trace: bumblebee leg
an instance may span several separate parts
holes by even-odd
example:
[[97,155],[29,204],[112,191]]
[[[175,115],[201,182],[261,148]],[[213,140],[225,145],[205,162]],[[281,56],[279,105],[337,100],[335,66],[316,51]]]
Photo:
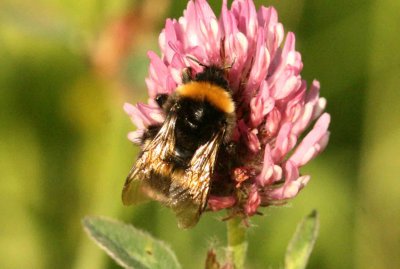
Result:
[[190,67],[185,68],[182,72],[182,82],[185,84],[193,80],[194,78],[193,69]]

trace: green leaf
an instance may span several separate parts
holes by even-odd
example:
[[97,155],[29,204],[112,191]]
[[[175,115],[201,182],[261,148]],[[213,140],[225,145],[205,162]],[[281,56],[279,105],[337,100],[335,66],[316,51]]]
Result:
[[86,231],[94,241],[114,259],[117,263],[125,268],[144,269],[158,269],[156,268],[180,269],[181,267],[175,255],[170,248],[164,243],[155,239],[150,235],[129,225],[113,220],[100,217],[87,217],[82,221]]
[[302,269],[306,268],[307,263],[317,237],[319,228],[318,213],[314,210],[307,216],[301,221],[297,227],[296,231],[288,246],[285,257],[285,269]]

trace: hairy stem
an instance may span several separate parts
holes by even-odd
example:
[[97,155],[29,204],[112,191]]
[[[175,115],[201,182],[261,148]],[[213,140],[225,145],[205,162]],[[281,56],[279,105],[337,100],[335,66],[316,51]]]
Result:
[[236,217],[227,221],[227,229],[228,251],[228,260],[233,264],[235,269],[243,269],[245,261],[247,249],[247,238],[246,234],[248,229],[243,225],[241,217]]

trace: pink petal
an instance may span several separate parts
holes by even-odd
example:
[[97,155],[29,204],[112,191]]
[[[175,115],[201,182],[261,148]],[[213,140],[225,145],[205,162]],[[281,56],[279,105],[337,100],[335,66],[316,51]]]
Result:
[[142,136],[143,138],[144,130],[142,129],[138,129],[140,130],[133,131],[128,133],[128,136],[127,136],[129,140],[136,144],[140,145],[142,141]]
[[182,73],[185,67],[187,66],[184,60],[181,55],[177,54],[175,54],[171,61],[170,68],[170,70],[171,76],[175,84],[178,85],[182,84]]
[[245,205],[244,206],[244,211],[246,215],[250,216],[255,214],[261,202],[261,199],[259,194],[255,185],[252,185],[250,191],[249,189],[248,198]]
[[241,77],[241,73],[244,68],[247,61],[247,54],[249,47],[249,43],[247,37],[242,33],[238,32],[233,35],[226,37],[225,44],[225,53],[227,56],[227,61],[234,62],[234,64],[229,73],[228,77],[233,91],[237,90],[239,87]]
[[281,118],[281,114],[277,108],[273,108],[269,114],[268,114],[265,126],[267,131],[268,132],[270,136],[275,136],[278,130],[279,130]]
[[329,134],[327,131],[330,121],[330,114],[324,113],[318,120],[315,125],[313,129],[308,133],[292,155],[289,160],[294,163],[298,166],[302,166],[309,161],[325,148],[327,141],[329,138]]
[[286,73],[284,77],[282,77],[282,79],[278,81],[274,92],[272,96],[277,100],[286,98],[289,95],[295,92],[300,88],[301,84],[301,80],[300,76],[293,76],[291,71],[286,71]]
[[169,71],[167,67],[155,53],[149,50],[148,55],[150,59],[149,78],[152,82],[147,84],[153,88],[149,88],[149,96],[154,99],[156,95],[160,93],[165,93],[169,94],[175,89],[176,85],[173,81],[172,77],[170,76]]
[[271,97],[268,96],[268,87],[266,81],[262,81],[258,94],[250,100],[250,105],[251,111],[250,118],[252,125],[252,127],[256,127],[261,124],[263,120],[265,120],[266,115],[271,112],[271,111],[274,107],[275,103],[275,100]]
[[208,204],[209,208],[213,211],[216,211],[221,210],[225,208],[229,208],[233,206],[236,202],[236,198],[231,196],[222,197],[220,196],[210,196],[208,199]]
[[314,111],[312,116],[312,120],[314,120],[320,116],[325,109],[326,107],[327,100],[325,98],[321,97],[322,98],[319,98],[317,103],[315,107],[314,106]]
[[247,127],[247,126],[242,119],[238,124],[238,126],[241,136],[251,152],[256,153],[260,150],[260,142],[257,136],[258,130],[256,129],[251,130],[251,129]]
[[269,193],[270,199],[277,200],[282,200],[290,198],[296,196],[301,187],[301,183],[295,180],[299,178],[299,173],[298,168],[296,165],[289,161],[285,164],[284,170],[285,178],[285,182],[283,186],[279,188],[275,189]]
[[311,118],[311,120],[313,120],[317,118],[321,115],[324,110],[326,106],[326,100],[325,98],[321,98],[319,97],[320,85],[319,81],[315,80],[312,83],[309,93],[307,97],[307,102],[312,104],[314,105],[313,114]]
[[125,112],[131,117],[132,122],[136,125],[138,129],[144,129],[151,125],[159,124],[163,122],[164,120],[164,116],[159,108],[149,106],[149,105],[139,103],[135,106],[132,105],[128,103],[125,103],[123,109],[124,107]]
[[[159,44],[162,49],[163,47],[163,53],[164,57],[167,62],[171,62],[176,52],[176,49],[179,45],[175,28],[176,21],[170,20],[172,19],[167,19],[165,27],[159,37]],[[174,43],[174,46],[169,45]]]
[[264,151],[264,158],[263,165],[261,173],[257,176],[256,181],[258,185],[263,187],[276,181],[281,179],[282,175],[282,170],[280,166],[274,164],[272,157],[270,146],[267,144]]
[[262,6],[258,12],[258,22],[260,26],[264,28],[266,39],[266,46],[272,58],[274,57],[277,50],[282,41],[284,36],[284,32],[282,24],[278,23],[278,18],[276,10],[272,7],[267,8]]
[[[324,98],[319,98],[319,82],[314,80],[309,91],[306,96],[305,101],[306,102],[303,106],[301,114],[298,118],[294,119],[295,123],[293,129],[294,134],[299,134],[305,130],[309,126],[310,122],[320,115],[325,107],[323,103]],[[320,107],[320,105],[323,106],[324,107]]]
[[270,62],[270,56],[268,51],[265,47],[265,41],[264,32],[260,30],[258,34],[257,42],[255,50],[254,62],[246,85],[246,90],[252,93],[258,88],[260,87],[260,83],[266,78],[268,69]]
[[253,1],[249,0],[237,0],[232,3],[231,11],[236,18],[238,25],[238,29],[246,35],[250,39],[255,41],[256,30],[258,26],[257,16],[255,8]]
[[221,30],[222,30],[225,37],[226,37],[235,33],[239,30],[237,30],[236,20],[232,13],[228,10],[227,4],[227,0],[223,0],[222,9],[221,8],[220,24]]
[[297,141],[297,137],[293,135],[291,131],[292,127],[292,123],[285,123],[280,130],[277,136],[274,148],[273,149],[271,154],[274,161],[276,163],[280,162],[285,156],[295,145]]

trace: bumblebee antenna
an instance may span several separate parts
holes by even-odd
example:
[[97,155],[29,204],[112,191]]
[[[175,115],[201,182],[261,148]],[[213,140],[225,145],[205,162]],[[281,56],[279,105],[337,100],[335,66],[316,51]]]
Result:
[[208,66],[202,63],[197,59],[189,55],[187,55],[186,58],[194,62],[203,67],[207,67]]
[[224,69],[222,70],[227,70],[232,68],[236,60],[236,59],[235,57],[230,65],[227,65],[222,68]]

